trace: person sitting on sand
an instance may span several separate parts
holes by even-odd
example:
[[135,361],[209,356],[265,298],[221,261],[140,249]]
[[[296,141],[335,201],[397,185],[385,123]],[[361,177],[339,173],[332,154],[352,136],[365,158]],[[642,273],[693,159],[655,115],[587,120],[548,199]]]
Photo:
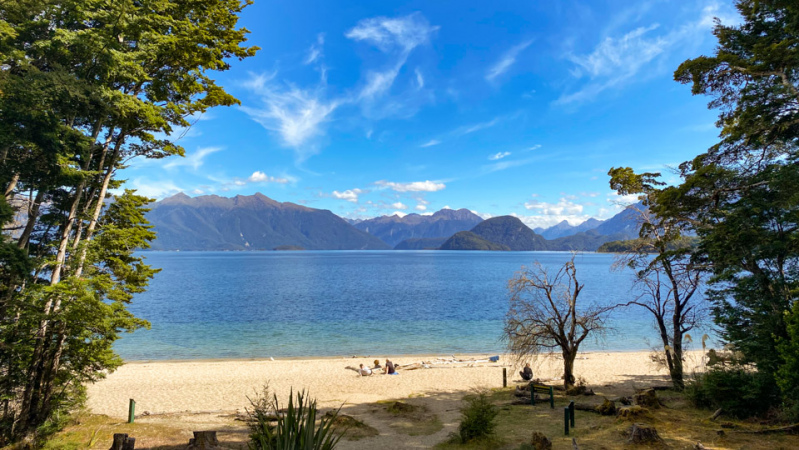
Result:
[[374,363],[374,368],[373,366],[372,370],[381,370],[383,369],[379,362],[380,361],[376,359],[373,363]]
[[394,365],[389,359],[386,359],[385,363],[384,374],[392,375],[396,373]]
[[360,369],[359,367],[358,373],[362,376],[368,376],[373,374],[372,370],[366,367],[365,368],[363,364],[360,364]]
[[531,368],[529,363],[526,363],[525,367],[524,368],[520,373],[521,376],[523,380],[528,381],[532,380],[533,376],[533,372]]

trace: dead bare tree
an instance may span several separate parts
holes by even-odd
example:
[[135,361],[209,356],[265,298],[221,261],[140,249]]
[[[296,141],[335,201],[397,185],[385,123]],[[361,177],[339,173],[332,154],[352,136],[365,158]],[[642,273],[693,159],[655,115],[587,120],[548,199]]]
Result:
[[564,363],[564,385],[567,389],[575,384],[574,362],[581,344],[591,333],[601,333],[605,328],[605,320],[612,307],[602,307],[594,305],[578,309],[578,298],[584,286],[578,282],[574,262],[574,256],[551,277],[547,269],[537,262],[530,268],[523,268],[509,281],[510,305],[505,321],[504,336],[511,352],[521,358],[537,355],[545,351],[553,352],[560,349]]

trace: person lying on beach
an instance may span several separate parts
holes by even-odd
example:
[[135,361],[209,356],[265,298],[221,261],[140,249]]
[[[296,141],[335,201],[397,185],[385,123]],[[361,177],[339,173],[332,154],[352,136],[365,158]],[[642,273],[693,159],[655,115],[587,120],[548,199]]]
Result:
[[386,374],[391,375],[396,374],[395,367],[393,363],[390,360],[386,359],[384,371],[383,373]]
[[372,370],[366,367],[365,368],[363,364],[360,364],[360,369],[359,367],[358,373],[362,376],[368,376],[373,374]]
[[531,368],[529,363],[526,363],[525,367],[524,368],[520,373],[521,376],[523,380],[528,381],[532,380],[533,376],[533,372]]

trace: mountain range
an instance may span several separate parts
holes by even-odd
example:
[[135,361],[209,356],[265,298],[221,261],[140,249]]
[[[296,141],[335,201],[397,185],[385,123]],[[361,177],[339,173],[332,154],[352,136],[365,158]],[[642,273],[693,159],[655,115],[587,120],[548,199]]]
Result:
[[316,209],[288,202],[281,203],[259,193],[249,196],[222,197],[213,195],[193,197],[181,193],[154,203],[147,216],[158,235],[152,246],[153,250],[382,250],[393,248],[399,250],[441,249],[448,250],[502,250],[525,251],[560,250],[593,251],[606,242],[636,238],[638,226],[633,219],[637,213],[628,209],[605,221],[591,219],[574,227],[565,221],[547,229],[532,230],[516,217],[502,216],[485,220],[466,209],[444,209],[429,215],[410,214],[403,216],[395,215],[355,221],[345,220],[326,210]]
[[454,210],[450,209],[443,209],[430,215],[409,214],[401,217],[399,215],[383,216],[356,222],[353,226],[358,229],[377,237],[392,247],[407,239],[424,238],[446,238],[460,231],[468,230],[484,220],[467,209]]
[[286,248],[316,250],[344,250],[349,249],[382,250],[392,248],[376,237],[352,227],[349,223],[327,210],[314,209],[288,202],[284,203],[278,202],[258,193],[250,196],[220,197],[215,195],[191,197],[181,193],[155,203],[147,215],[148,220],[154,225],[157,237],[152,246],[152,250],[269,250]]

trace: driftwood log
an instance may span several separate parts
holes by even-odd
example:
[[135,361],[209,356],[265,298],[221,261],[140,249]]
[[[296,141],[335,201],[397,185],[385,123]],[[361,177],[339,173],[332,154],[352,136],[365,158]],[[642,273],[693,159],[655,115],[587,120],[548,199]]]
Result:
[[713,421],[719,417],[723,412],[723,410],[722,408],[718,408],[711,417],[710,420]]
[[129,437],[129,434],[117,433],[113,435],[113,442],[110,450],[135,450],[135,438]]
[[799,423],[791,425],[782,427],[766,429],[758,430],[734,430],[738,433],[753,434],[766,434],[789,433],[793,434],[795,433],[799,433]]
[[215,431],[193,431],[194,438],[190,439],[188,447],[189,449],[208,450],[219,448],[219,442]]
[[600,404],[591,404],[575,403],[574,407],[576,411],[577,410],[586,411],[596,413],[603,415],[615,415],[617,410],[615,402],[606,399]]
[[654,427],[641,423],[636,423],[631,426],[629,433],[630,435],[628,442],[638,444],[645,444],[658,443],[662,442],[662,438],[659,435]]

